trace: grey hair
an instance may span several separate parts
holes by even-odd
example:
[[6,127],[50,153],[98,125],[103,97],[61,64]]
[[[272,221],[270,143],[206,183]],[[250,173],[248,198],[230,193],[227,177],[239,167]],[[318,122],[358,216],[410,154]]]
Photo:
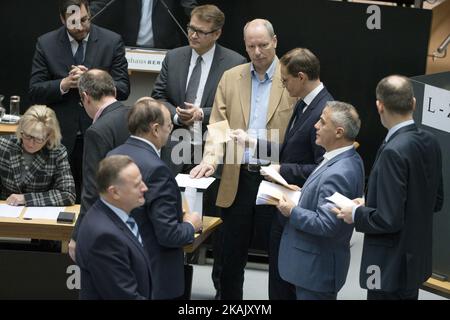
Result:
[[328,108],[332,111],[330,117],[335,126],[343,127],[344,133],[345,138],[351,141],[355,140],[359,132],[361,125],[361,121],[359,117],[358,113],[355,107],[348,103],[343,102],[339,101],[331,101],[327,103],[326,108]]
[[245,34],[247,27],[248,29],[249,24],[257,20],[261,20],[262,23],[266,29],[270,37],[273,38],[275,35],[274,29],[272,24],[271,23],[271,22],[266,19],[254,19],[254,20],[247,22],[243,30],[244,40],[245,38]]

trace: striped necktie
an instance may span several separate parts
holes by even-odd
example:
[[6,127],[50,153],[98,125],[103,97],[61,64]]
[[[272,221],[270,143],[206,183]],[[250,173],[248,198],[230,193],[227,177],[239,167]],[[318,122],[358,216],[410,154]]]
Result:
[[134,218],[130,216],[126,222],[127,224],[130,228],[135,237],[136,237],[141,244],[142,246],[142,241],[138,228],[138,226]]

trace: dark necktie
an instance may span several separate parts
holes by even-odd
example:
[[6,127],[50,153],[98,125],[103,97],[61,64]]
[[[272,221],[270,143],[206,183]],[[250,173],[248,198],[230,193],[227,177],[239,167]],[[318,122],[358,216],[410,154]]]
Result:
[[134,218],[130,216],[126,222],[130,227],[132,232],[139,242],[142,244],[142,240],[140,235],[139,232],[138,227]]
[[294,111],[294,118],[291,124],[291,128],[290,126],[289,131],[290,132],[294,126],[296,122],[300,117],[303,113],[304,108],[307,106],[305,102],[302,100],[300,100],[296,105]]
[[185,102],[191,103],[195,103],[196,98],[200,80],[202,69],[201,65],[202,59],[201,55],[197,59],[195,66],[191,74],[187,87],[185,97]]
[[74,56],[74,61],[75,65],[82,65],[84,61],[84,42],[82,41],[77,41],[78,43],[78,48]]

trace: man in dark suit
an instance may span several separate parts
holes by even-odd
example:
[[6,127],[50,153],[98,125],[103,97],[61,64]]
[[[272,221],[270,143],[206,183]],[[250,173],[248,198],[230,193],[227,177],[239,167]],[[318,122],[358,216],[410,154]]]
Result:
[[107,153],[116,147],[124,143],[130,135],[128,130],[127,117],[130,108],[125,106],[116,100],[116,89],[112,77],[105,71],[97,69],[91,69],[85,73],[80,77],[78,86],[82,103],[89,117],[93,120],[93,124],[85,131],[83,158],[83,183],[80,213],[69,244],[69,253],[74,260],[75,243],[80,225],[85,214],[98,198],[98,193],[95,181],[95,174],[97,170],[98,163],[105,157]]
[[384,299],[393,300],[418,299],[418,288],[430,277],[432,270],[432,241],[433,213],[440,210],[443,202],[442,163],[440,147],[435,137],[429,132],[417,128],[413,120],[413,112],[415,108],[415,100],[412,86],[409,80],[402,76],[394,75],[382,79],[376,87],[376,103],[381,122],[389,131],[378,153],[369,178],[366,205],[362,199],[355,199],[355,206],[342,209],[337,216],[349,224],[354,222],[356,231],[365,233],[360,273],[360,287],[368,289],[367,299],[372,300]]
[[[37,42],[35,54],[33,60],[29,92],[32,103],[47,105],[54,109],[61,127],[62,137],[62,143],[66,146],[68,153],[73,175],[77,186],[77,196],[80,197],[81,177],[81,158],[83,147],[83,134],[91,123],[91,120],[83,109],[79,106],[80,98],[77,88],[78,80],[82,73],[91,68],[99,68],[108,71],[114,79],[117,90],[117,99],[126,100],[130,92],[129,81],[124,45],[119,35],[91,24],[87,0],[60,0],[60,12],[61,20],[64,26],[40,37]],[[76,5],[79,9],[74,13],[67,10]]]
[[[297,48],[288,52],[280,59],[281,69],[281,79],[291,97],[295,97],[299,99],[295,105],[294,112],[288,124],[284,140],[281,146],[268,141],[258,140],[249,141],[254,147],[258,158],[264,158],[264,155],[272,159],[276,158],[280,164],[271,165],[288,183],[302,186],[308,177],[321,161],[325,151],[323,147],[316,144],[316,131],[314,127],[327,103],[334,99],[320,80],[320,61],[309,49]],[[269,300],[292,300],[296,299],[295,287],[281,278],[278,271],[278,254],[281,237],[286,218],[274,208],[274,212],[271,226],[269,246]],[[242,141],[253,140],[241,131],[237,131],[233,134]]]
[[129,155],[140,168],[144,181],[149,189],[145,196],[146,200],[144,206],[136,210],[135,215],[140,225],[141,234],[151,262],[152,288],[151,299],[175,299],[181,297],[184,291],[184,260],[183,247],[194,240],[194,235],[201,227],[201,218],[196,212],[183,214],[180,192],[176,182],[168,167],[160,158],[160,149],[166,143],[172,128],[170,113],[163,104],[146,96],[138,100],[130,111],[128,125],[131,135],[126,143],[111,151],[109,155],[120,154]]
[[101,161],[97,175],[97,181],[100,197],[89,210],[85,220],[80,228],[80,238],[76,250],[78,260],[77,262],[81,270],[81,282],[80,299],[149,299],[151,292],[151,285],[150,262],[140,236],[138,227],[130,212],[135,208],[141,206],[145,203],[144,193],[148,191],[138,168],[128,156],[112,156]]
[[[179,152],[172,152],[178,140],[174,132],[173,141],[169,140],[169,144],[162,151],[162,158],[171,168],[174,173],[187,172],[192,168],[192,160],[200,162],[202,155],[201,149],[203,133],[206,131],[214,100],[216,89],[223,72],[235,66],[247,62],[243,56],[216,43],[221,34],[225,19],[223,12],[217,7],[213,5],[203,5],[196,8],[192,11],[188,29],[189,39],[189,46],[173,49],[168,52],[163,62],[161,70],[153,88],[152,97],[163,101],[170,111],[176,128],[183,128],[191,131],[186,131],[188,143],[183,151],[190,151],[186,156],[185,152],[180,158],[173,158],[179,156]],[[194,150],[199,154],[195,158],[190,152]],[[199,146],[191,151],[190,144]],[[192,85],[195,77],[197,79],[196,86]],[[183,163],[188,165],[183,169]]]
[[[97,23],[121,34],[127,46],[134,46],[169,49],[181,46],[184,35],[180,32],[180,28],[170,15],[169,10],[183,26],[187,19],[191,11],[197,4],[196,0],[119,0],[114,3],[96,18]],[[91,10],[93,15],[100,11],[110,0],[92,0],[90,3]]]
[[364,168],[362,160],[355,150],[353,144],[360,128],[361,122],[357,112],[353,106],[342,102],[334,101],[327,104],[315,126],[316,130],[316,143],[325,149],[324,159],[319,165],[309,176],[303,186],[301,196],[298,205],[287,199],[282,199],[277,207],[287,219],[281,239],[279,251],[279,271],[282,278],[295,286],[297,300],[336,300],[338,292],[345,283],[350,262],[350,239],[352,235],[353,228],[337,218],[332,211],[333,207],[326,198],[337,192],[348,198],[354,198],[362,195],[364,188]]

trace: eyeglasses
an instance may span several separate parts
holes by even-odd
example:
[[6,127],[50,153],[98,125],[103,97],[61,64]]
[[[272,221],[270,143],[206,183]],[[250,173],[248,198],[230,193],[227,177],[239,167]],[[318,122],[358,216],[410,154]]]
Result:
[[30,141],[31,140],[33,140],[35,143],[42,144],[47,140],[47,137],[43,138],[38,138],[31,135],[27,134],[23,131],[21,131],[21,135],[22,139]]
[[198,33],[196,34],[200,37],[206,37],[206,36],[215,32],[219,30],[221,28],[217,29],[207,32],[203,31],[193,27],[192,26],[188,24],[187,26],[187,30],[189,34]]

